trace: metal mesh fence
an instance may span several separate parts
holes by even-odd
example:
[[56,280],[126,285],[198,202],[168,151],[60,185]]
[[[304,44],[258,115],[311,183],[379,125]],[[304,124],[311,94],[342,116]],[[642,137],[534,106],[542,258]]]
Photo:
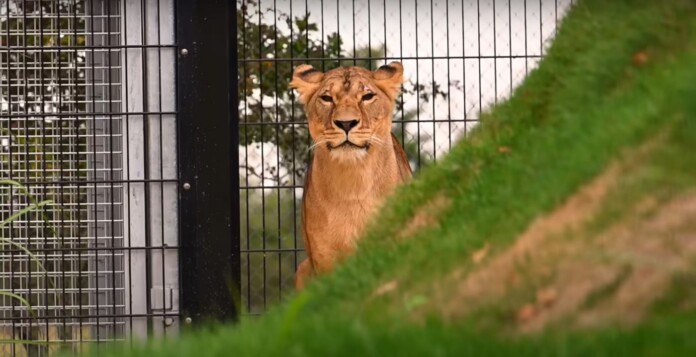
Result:
[[406,80],[393,119],[393,130],[404,147],[413,169],[417,170],[438,160],[477,123],[480,113],[511,94],[514,88],[540,61],[560,19],[573,1],[443,0],[418,1],[410,0],[297,1],[237,0],[237,28],[240,106],[240,189],[242,273],[242,301],[247,314],[257,315],[292,291],[295,267],[305,257],[300,233],[301,221],[298,211],[310,145],[305,116],[288,85],[294,67],[306,62],[323,71],[340,66],[356,65],[374,69],[390,61],[400,61],[404,65]]
[[51,355],[60,350],[80,351],[85,342],[101,342],[165,332],[178,315],[175,118],[173,1],[92,0],[0,0],[0,200],[0,292],[0,340],[13,340],[0,345],[1,355]]

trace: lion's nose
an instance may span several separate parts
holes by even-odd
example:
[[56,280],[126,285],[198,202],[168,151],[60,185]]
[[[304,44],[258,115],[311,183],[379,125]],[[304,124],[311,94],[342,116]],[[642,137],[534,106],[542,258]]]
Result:
[[357,126],[359,121],[355,119],[351,120],[338,120],[334,121],[334,124],[338,127],[345,131],[347,135],[351,129]]

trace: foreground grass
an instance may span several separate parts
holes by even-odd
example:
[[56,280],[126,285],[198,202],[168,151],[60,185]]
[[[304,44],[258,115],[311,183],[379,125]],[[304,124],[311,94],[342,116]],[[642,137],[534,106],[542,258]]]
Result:
[[[692,1],[617,1],[582,0],[567,17],[547,57],[515,93],[512,99],[483,116],[483,123],[441,163],[421,173],[413,183],[400,190],[370,230],[357,255],[330,276],[319,280],[305,292],[256,321],[246,321],[235,327],[220,327],[134,348],[130,355],[154,356],[300,355],[383,355],[449,355],[469,353],[479,355],[678,355],[696,351],[696,343],[689,332],[696,330],[696,292],[683,286],[695,280],[687,273],[668,289],[639,325],[607,325],[594,329],[551,328],[534,335],[517,335],[513,310],[485,310],[460,318],[449,318],[439,307],[456,299],[456,289],[446,283],[455,269],[467,273],[475,268],[470,256],[488,244],[493,253],[505,250],[529,225],[533,219],[553,210],[625,152],[666,133],[655,154],[637,164],[644,168],[625,175],[620,190],[612,194],[614,205],[607,205],[594,223],[596,228],[620,218],[622,202],[633,202],[647,190],[657,190],[670,197],[696,188],[696,69],[696,4]],[[432,211],[426,225],[403,234],[403,227],[426,206]],[[426,204],[446,197],[435,209]],[[383,286],[391,286],[385,294],[374,295]],[[592,304],[603,296],[594,294]]]

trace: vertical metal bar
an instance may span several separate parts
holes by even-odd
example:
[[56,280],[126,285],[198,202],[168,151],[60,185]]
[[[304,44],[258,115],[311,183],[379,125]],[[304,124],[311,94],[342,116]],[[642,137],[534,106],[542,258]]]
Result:
[[[368,61],[368,69],[372,70],[372,51],[371,38],[372,34],[371,27],[371,5],[370,7],[371,1],[367,0],[368,28],[368,57],[371,59]],[[354,25],[354,33],[356,32],[355,27]],[[354,41],[354,45],[355,47],[355,43]],[[384,55],[386,56],[386,52]],[[355,20],[355,15],[354,18]]]
[[419,71],[418,46],[419,48],[418,37],[419,32],[418,29],[418,6],[417,2],[414,2],[415,12],[415,29],[414,33],[415,37],[415,46],[416,68],[416,93],[417,107],[416,111],[417,133],[416,139],[417,143],[417,152],[418,154],[416,159],[417,163],[417,167],[420,168],[421,164],[421,141],[420,128],[421,124],[420,119],[420,103],[418,103],[420,100],[420,90]]
[[542,0],[539,0],[539,20],[540,24],[539,31],[540,29],[539,38],[540,50],[539,55],[543,57],[543,40],[544,42],[543,33],[543,16],[542,9],[543,11],[542,4]]
[[[337,32],[338,40],[339,38],[338,45],[338,56],[339,60],[338,60],[336,65],[341,66],[341,61],[340,61],[342,49],[341,50],[340,31],[340,13],[339,8],[340,10],[339,0],[336,0],[336,12]],[[307,0],[305,0],[306,16],[308,16],[308,7]],[[307,35],[306,43],[309,43],[308,30],[307,33],[306,31]],[[309,49],[307,49],[307,55],[309,58]]]
[[463,89],[464,121],[464,135],[466,136],[468,132],[467,126],[468,124],[467,96],[466,93],[467,88],[466,73],[467,66],[466,65],[466,36],[465,15],[465,11],[464,0],[462,0],[462,16],[461,20],[462,28],[462,41],[463,75]]
[[478,56],[478,76],[479,104],[477,116],[476,120],[478,121],[483,110],[482,103],[482,66],[481,62],[482,58],[481,47],[481,30],[480,26],[481,18],[480,4],[480,0],[477,0],[477,37],[478,53],[477,58]]
[[[245,209],[246,229],[246,246],[248,251],[251,247],[250,242],[250,237],[251,233],[250,228],[250,220],[249,213],[250,209],[249,200],[249,195],[252,191],[247,189],[245,196],[245,201],[246,205]],[[247,310],[251,311],[251,253],[247,252],[246,255],[247,291]],[[246,17],[246,13],[244,13],[242,28],[243,46],[242,44],[243,58],[247,58],[246,50],[247,48]],[[248,145],[245,145],[249,142],[248,135],[249,127],[247,126],[244,131],[244,144],[245,158],[248,158]],[[245,124],[248,120],[247,118],[248,108],[248,101],[245,97],[244,104],[244,115],[243,113]],[[248,63],[245,61],[243,65],[243,74],[242,78],[246,78],[248,75]],[[249,171],[248,168],[245,172],[245,186],[249,188]],[[246,85],[247,81],[243,79],[243,93],[246,93],[248,89]],[[246,0],[242,0],[242,5],[245,10],[246,8]]]
[[451,102],[451,78],[450,74],[451,70],[450,63],[450,47],[449,24],[449,1],[447,0],[445,2],[446,32],[446,40],[447,74],[447,99],[448,107],[447,111],[448,137],[448,150],[451,149],[452,141],[452,129]]
[[[148,249],[152,246],[151,217],[150,196],[150,182],[144,182],[144,187],[145,243],[146,251],[145,258],[146,302],[147,326],[148,336],[152,334],[154,328],[152,318],[152,298],[151,293],[152,285],[152,251]],[[150,162],[149,158],[150,148],[150,127],[149,123],[150,117],[147,113],[150,111],[149,94],[148,55],[147,48],[143,47],[141,54],[142,82],[142,108],[144,112],[142,125],[143,139],[143,175],[145,180],[151,179],[150,170]],[[146,1],[141,0],[141,44],[144,46],[148,45],[147,30],[147,19],[148,15]]]
[[[130,127],[129,129],[130,116],[129,95],[128,90],[129,86],[128,55],[128,27],[124,19],[122,28],[123,30],[123,44],[127,46],[123,50],[123,74],[124,86],[126,90],[126,94],[123,99],[124,103],[123,108],[125,122],[124,124],[125,128],[124,132],[126,138],[130,138]],[[125,154],[125,166],[126,177],[124,177],[126,188],[125,200],[130,201],[131,184],[130,159],[130,148],[126,147]],[[132,289],[128,289],[128,296],[123,299],[128,301],[128,310],[130,313],[128,319],[129,329],[129,342],[132,346],[133,328],[133,318],[132,314],[133,308],[133,294]],[[132,247],[131,210],[131,204],[128,202],[126,214],[128,224],[124,229],[127,233],[127,242],[124,242],[128,248]],[[125,284],[131,285],[133,280],[132,269],[127,269],[128,272]],[[126,16],[128,12],[127,5],[128,1],[122,0],[123,6],[122,16]],[[133,261],[132,256],[132,249],[127,250],[129,264]]]
[[[387,23],[386,8],[387,10],[386,0],[383,0],[383,25],[384,23],[383,32],[384,30],[383,39],[383,45],[384,55],[385,57],[384,64],[388,64],[387,63],[386,57],[389,57],[387,49]],[[402,144],[403,146],[403,141]]]
[[[97,208],[98,204],[97,187],[96,141],[96,128],[97,122],[96,111],[95,74],[95,52],[94,43],[92,43],[91,51],[92,57],[91,65],[92,81],[91,85],[92,123],[92,169],[94,177],[93,191],[94,238],[93,240],[94,248],[98,248],[98,217]],[[95,289],[96,293],[95,295],[96,307],[95,311],[99,312],[99,282],[98,284],[99,270],[98,259],[100,250],[94,249],[94,258],[96,286]],[[90,35],[96,37],[94,33],[94,0],[90,0]],[[97,349],[99,349],[100,335],[100,318],[98,312],[95,317],[96,319],[96,329]]]
[[[107,87],[108,91],[108,119],[109,123],[108,136],[109,160],[109,180],[110,194],[109,196],[111,236],[111,245],[110,249],[111,255],[111,285],[112,306],[111,313],[117,315],[116,308],[116,272],[115,274],[116,261],[115,250],[116,250],[115,227],[115,211],[114,207],[115,203],[114,186],[114,153],[113,146],[114,146],[113,133],[114,129],[113,116],[114,108],[113,110],[112,71],[112,56],[111,41],[112,33],[111,24],[112,16],[111,11],[112,7],[111,0],[107,0],[106,4],[107,38],[107,45],[109,48],[107,51],[107,77],[108,83]],[[116,325],[117,327],[116,317],[112,317],[112,338],[116,338]]]
[[[44,24],[43,26],[44,15],[43,6],[40,6],[39,11],[40,27],[39,31],[40,35],[39,56],[39,86],[40,102],[41,142],[41,150],[40,154],[41,158],[41,179],[43,183],[41,186],[42,190],[40,198],[45,199],[47,194],[46,175],[46,138],[44,76],[45,69],[44,58]],[[45,219],[37,218],[37,228],[41,225],[40,234],[37,231],[37,236],[43,236],[43,249],[46,249],[48,242],[46,235],[46,224]],[[48,268],[44,272],[44,300],[47,305],[48,287],[47,283],[48,279]],[[49,330],[49,321],[47,315],[47,307],[43,311],[46,332]],[[37,290],[40,290],[40,274],[37,270],[36,278],[37,282]],[[47,268],[47,254],[43,253],[43,266]],[[46,217],[46,211],[45,206],[41,208],[41,216]],[[31,274],[31,264],[28,264],[30,277],[29,281],[30,287],[32,283]],[[37,304],[41,304],[40,292],[37,291]],[[35,163],[39,166],[39,160],[35,155]],[[37,327],[40,327],[40,319],[37,319]],[[48,332],[45,339],[48,341]],[[36,242],[37,249],[39,244]]]
[[[355,8],[355,0],[352,0],[352,10],[353,16],[351,16],[352,20],[352,30],[353,42],[352,40],[353,46],[353,66],[357,66],[357,61],[356,40],[356,36],[357,30],[355,24],[356,15]],[[337,7],[337,18],[340,18],[340,8]],[[368,0],[368,4],[369,4],[369,0]]]
[[512,4],[511,0],[508,0],[508,22],[509,36],[508,43],[510,63],[509,72],[510,83],[509,90],[509,95],[512,96],[513,90],[513,71],[512,66],[513,68],[512,47],[512,21],[511,23]]
[[494,69],[494,102],[497,106],[498,102],[498,89],[497,80],[498,76],[497,67],[498,58],[497,47],[497,41],[496,20],[497,16],[495,4],[495,1],[492,1],[493,11],[493,45],[494,49],[493,53]]
[[[262,287],[263,293],[263,307],[265,312],[267,305],[267,290],[266,286],[267,276],[267,261],[265,252],[266,248],[266,216],[265,181],[265,163],[264,146],[266,129],[265,129],[263,105],[260,105],[259,126],[261,130],[261,139],[260,143],[261,157],[261,183],[260,181],[261,191],[262,233],[262,257],[263,266],[262,271],[263,283]],[[261,87],[264,83],[263,74],[263,42],[264,40],[261,31],[259,31],[259,60],[258,64],[259,68],[259,83]],[[258,5],[259,9],[258,16],[258,28],[262,28],[262,1],[258,0]]]
[[[10,42],[11,36],[10,26],[11,18],[10,14],[9,1],[5,1],[5,6],[6,22],[7,50],[6,54],[7,58],[7,83],[8,105],[8,114],[12,114],[12,74]],[[12,117],[10,116],[8,121],[9,126],[8,130],[9,134],[8,142],[9,152],[9,175],[11,180],[14,179],[13,140],[12,130],[13,128]],[[14,262],[15,254],[13,249],[10,253],[10,289],[13,294],[16,294],[14,285],[15,277],[15,260]],[[23,44],[25,48],[24,52],[26,53],[26,12],[22,11],[24,19],[22,27],[23,31]],[[14,189],[9,186],[10,204],[10,212],[14,212]],[[11,337],[13,340],[17,339],[16,334],[16,319],[11,319]],[[12,241],[14,237],[14,221],[10,221],[9,232],[9,237]],[[27,113],[28,103],[26,95],[26,79],[25,82],[25,89],[23,97],[25,98],[25,114]],[[12,315],[14,318],[16,312],[14,300],[10,302]],[[14,356],[15,352],[16,344],[12,344],[11,352]],[[24,70],[24,77],[26,77],[26,64]],[[23,0],[23,8],[25,8],[24,3],[25,0]],[[26,62],[26,55],[23,57]]]
[[557,34],[558,30],[558,0],[554,0],[554,15],[555,23],[554,32],[554,36]]
[[[82,298],[83,294],[82,277],[82,270],[81,266],[82,260],[82,249],[78,249],[77,253],[78,269],[78,280],[77,284],[78,288],[78,326],[79,342],[82,343],[83,339],[83,324],[84,320],[82,317],[83,305]],[[75,124],[77,128],[76,133],[76,148],[75,150],[77,159],[76,174],[78,179],[81,179],[80,142],[80,119],[78,115],[76,117],[77,122]],[[81,228],[82,222],[82,200],[77,198],[77,248],[81,248],[82,240],[82,232]],[[74,50],[75,62],[77,63],[78,54],[77,45],[78,32],[77,31],[77,1],[73,0],[73,45],[76,46]],[[73,66],[74,74],[74,78],[79,78],[78,65]],[[77,86],[77,81],[75,84],[75,101],[79,102]],[[79,185],[77,187],[78,196],[81,189]],[[76,112],[80,109],[76,107]],[[86,96],[86,87],[85,89],[85,98]],[[85,141],[88,141],[85,136]],[[85,5],[83,2],[83,9]],[[86,191],[86,187],[83,189]],[[86,50],[85,55],[86,58]]]
[[[38,44],[39,48],[39,84],[40,88],[35,92],[39,92],[39,105],[41,106],[40,111],[43,114],[43,81],[42,77],[43,71],[43,5],[39,9],[39,35],[40,39]],[[29,183],[32,179],[32,176],[38,176],[38,174],[31,171],[31,152],[27,145],[26,159],[27,165],[26,169],[27,173],[26,179]],[[27,260],[27,283],[29,286],[29,301],[31,304],[32,288],[32,276],[31,265]],[[31,226],[31,215],[27,215],[27,247],[31,250]],[[33,319],[29,319],[29,329],[28,333],[31,338],[33,328],[32,323]],[[26,57],[24,59],[24,76],[28,71]],[[26,126],[25,131],[27,138],[27,144],[29,141],[29,125]],[[38,161],[34,155],[34,159],[38,172]],[[35,124],[34,130],[38,130],[38,124]],[[43,127],[43,115],[40,118]],[[34,151],[37,151],[37,147],[33,147]],[[37,321],[37,325],[39,325],[41,321]],[[28,92],[24,92],[25,97]],[[38,187],[42,185],[37,185],[34,187]],[[42,194],[47,190],[43,190]],[[36,71],[35,66],[33,71]],[[45,142],[43,139],[41,143]],[[24,13],[26,17],[26,11]],[[43,264],[46,264],[45,260]]]
[[527,0],[524,0],[524,9],[523,7],[524,15],[524,42],[525,46],[524,48],[525,68],[525,75],[529,74],[528,73],[528,41],[527,20]]
[[[437,161],[437,153],[436,136],[437,128],[436,101],[437,97],[435,77],[435,41],[433,40],[431,43],[431,84],[433,88],[432,109],[432,120],[433,118],[432,126],[433,130],[432,134],[433,146],[433,161]],[[431,35],[434,39],[434,0],[430,0],[430,15],[431,25],[430,27]]]
[[[297,185],[296,178],[296,159],[295,155],[296,149],[296,124],[291,124],[292,132],[292,142],[291,146],[292,158],[292,194],[293,200],[292,204],[293,210],[293,266],[296,271],[298,264],[297,235],[297,193],[294,187]],[[323,14],[323,0],[320,3],[321,8],[320,12],[322,25],[321,34],[321,46],[322,58],[324,55]],[[294,26],[290,25],[290,48],[294,49]],[[295,109],[296,111],[294,95],[291,99],[291,118],[295,118]],[[292,20],[293,14],[292,1],[290,1],[289,16]],[[295,53],[291,49],[289,57],[294,58]],[[294,71],[294,62],[291,61],[291,71]],[[322,60],[322,69],[324,63]]]
[[[164,151],[163,120],[161,112],[163,111],[162,90],[162,61],[161,54],[162,48],[160,47],[162,42],[161,35],[161,30],[162,26],[161,22],[160,13],[161,9],[160,4],[160,0],[156,0],[156,7],[157,37],[157,58],[158,72],[157,76],[158,94],[158,113],[159,149],[159,177],[164,180]],[[168,288],[166,281],[165,262],[166,258],[164,213],[165,215],[164,202],[164,182],[160,182],[159,186],[160,190],[160,224],[161,240],[160,244],[161,264],[160,273],[162,277],[161,288],[162,286],[161,298],[162,304],[161,308],[163,312],[166,312],[167,303],[166,292]],[[166,326],[162,330],[165,337],[167,333]],[[173,307],[173,302],[169,302],[171,303]]]
[[[180,181],[182,169],[181,159],[182,148],[180,144],[181,140],[180,124],[181,120],[178,114],[180,111],[180,104],[178,100],[180,84],[180,74],[178,70],[180,61],[180,57],[175,48],[173,54],[174,67],[173,69],[175,93],[176,97],[172,104],[176,113],[174,130],[177,138],[175,145],[175,152],[176,162],[174,174]],[[174,0],[170,4],[173,16],[172,31],[172,44],[179,44],[179,31],[180,25],[178,20],[180,15],[178,6]],[[178,262],[182,261],[182,252],[180,247],[182,246],[182,230],[181,199],[177,201],[177,234],[176,241]],[[181,298],[183,284],[181,278],[183,268],[179,263],[177,273],[177,277],[179,288],[177,297]],[[236,229],[238,240],[237,238],[238,245],[240,232],[239,225],[239,218],[236,219],[237,226],[232,225],[232,229]],[[237,195],[237,209],[239,206],[239,190],[232,191]],[[241,276],[237,281],[239,287],[241,287]],[[181,315],[181,304],[179,304],[179,311]],[[241,290],[238,289],[237,293],[241,295]],[[233,173],[238,177],[238,171]],[[237,179],[237,189],[239,185],[239,181]],[[236,221],[232,215],[233,223]],[[236,27],[234,33],[236,37]],[[238,269],[242,266],[238,264]],[[234,17],[236,22],[236,13]],[[237,305],[241,309],[241,305]]]
[[[321,55],[322,59],[321,64],[321,68],[322,72],[326,71],[325,60],[326,55],[325,54],[325,45],[324,40],[325,36],[324,31],[324,0],[320,0],[321,7],[321,11],[320,9],[321,17]],[[290,14],[292,18],[292,9],[291,7]],[[306,9],[307,4],[305,4],[305,8],[307,12],[307,7]],[[292,0],[290,3],[292,4]],[[292,36],[292,31],[291,34]]]
[[[59,210],[60,220],[60,240],[61,256],[59,265],[61,274],[61,281],[59,285],[55,284],[54,288],[57,294],[58,285],[62,288],[60,297],[62,309],[60,315],[63,315],[62,320],[63,331],[67,331],[67,323],[66,304],[65,300],[66,294],[65,288],[66,272],[64,268],[66,264],[65,253],[65,224],[64,213],[65,198],[64,194],[65,188],[64,165],[63,158],[64,154],[63,149],[63,130],[65,117],[61,116],[58,118],[59,142],[59,177],[61,184],[58,185],[60,193],[60,206]],[[63,95],[62,86],[62,66],[61,62],[62,52],[62,40],[59,34],[58,38],[57,65],[58,107],[62,111],[62,99]],[[62,33],[63,30],[61,22],[61,9],[58,5],[57,18],[59,33]],[[66,342],[66,337],[64,333],[61,341]]]
[[[403,61],[403,27],[402,4],[402,0],[399,0],[399,47],[400,61],[404,62]],[[405,141],[406,133],[406,129],[407,125],[405,122],[405,114],[404,101],[403,94],[400,94],[401,104],[400,102],[401,112],[401,124],[402,122],[401,131],[401,141],[402,145],[406,145],[406,139]],[[386,16],[386,6],[385,8],[385,18]]]
[[[278,300],[280,301],[282,297],[282,270],[281,231],[281,188],[282,184],[280,176],[280,148],[278,145],[280,141],[279,136],[280,126],[278,93],[279,91],[278,74],[278,61],[274,61],[275,81],[275,89],[274,93],[275,99],[275,128],[276,158],[277,198],[277,227],[278,267]],[[274,58],[278,58],[278,48],[277,9],[276,0],[273,1],[274,24]]]
[[[305,138],[306,144],[308,148],[312,145],[312,140],[311,135],[307,134]],[[309,5],[308,0],[305,0],[305,18],[309,18]],[[340,39],[340,19],[337,15],[336,19],[337,23],[337,34]],[[321,63],[322,71],[326,70],[325,62],[327,62],[325,58],[322,58]],[[309,44],[309,31],[305,31],[305,43]],[[309,63],[309,58],[310,56],[309,49],[307,46],[305,53],[307,59],[307,63]],[[311,159],[311,153],[308,153],[306,159],[306,163],[309,163]],[[341,53],[340,44],[341,40],[339,42],[339,53],[338,58],[341,58],[340,51]],[[323,45],[322,48],[322,57],[325,57]],[[323,7],[322,9],[322,22],[323,20]],[[322,35],[322,45],[324,40]],[[338,0],[337,1],[337,10],[338,8]],[[338,65],[340,65],[340,61],[338,61]],[[309,129],[307,129],[307,133],[309,133]]]
[[239,244],[238,165],[238,93],[236,89],[237,71],[236,15],[234,6],[224,0],[177,0],[177,37],[179,48],[187,54],[178,60],[178,97],[180,145],[180,177],[183,183],[179,198],[181,210],[181,239],[182,309],[185,320],[195,323],[211,320],[233,320],[238,314],[237,302],[240,273]]

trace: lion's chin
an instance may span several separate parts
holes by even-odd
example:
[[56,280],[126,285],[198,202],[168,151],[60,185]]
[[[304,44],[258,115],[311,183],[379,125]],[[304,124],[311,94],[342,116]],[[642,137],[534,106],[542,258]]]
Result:
[[350,145],[342,145],[335,147],[330,150],[330,155],[331,159],[341,163],[357,163],[363,160],[367,155],[368,150],[369,146],[362,147],[352,144]]

